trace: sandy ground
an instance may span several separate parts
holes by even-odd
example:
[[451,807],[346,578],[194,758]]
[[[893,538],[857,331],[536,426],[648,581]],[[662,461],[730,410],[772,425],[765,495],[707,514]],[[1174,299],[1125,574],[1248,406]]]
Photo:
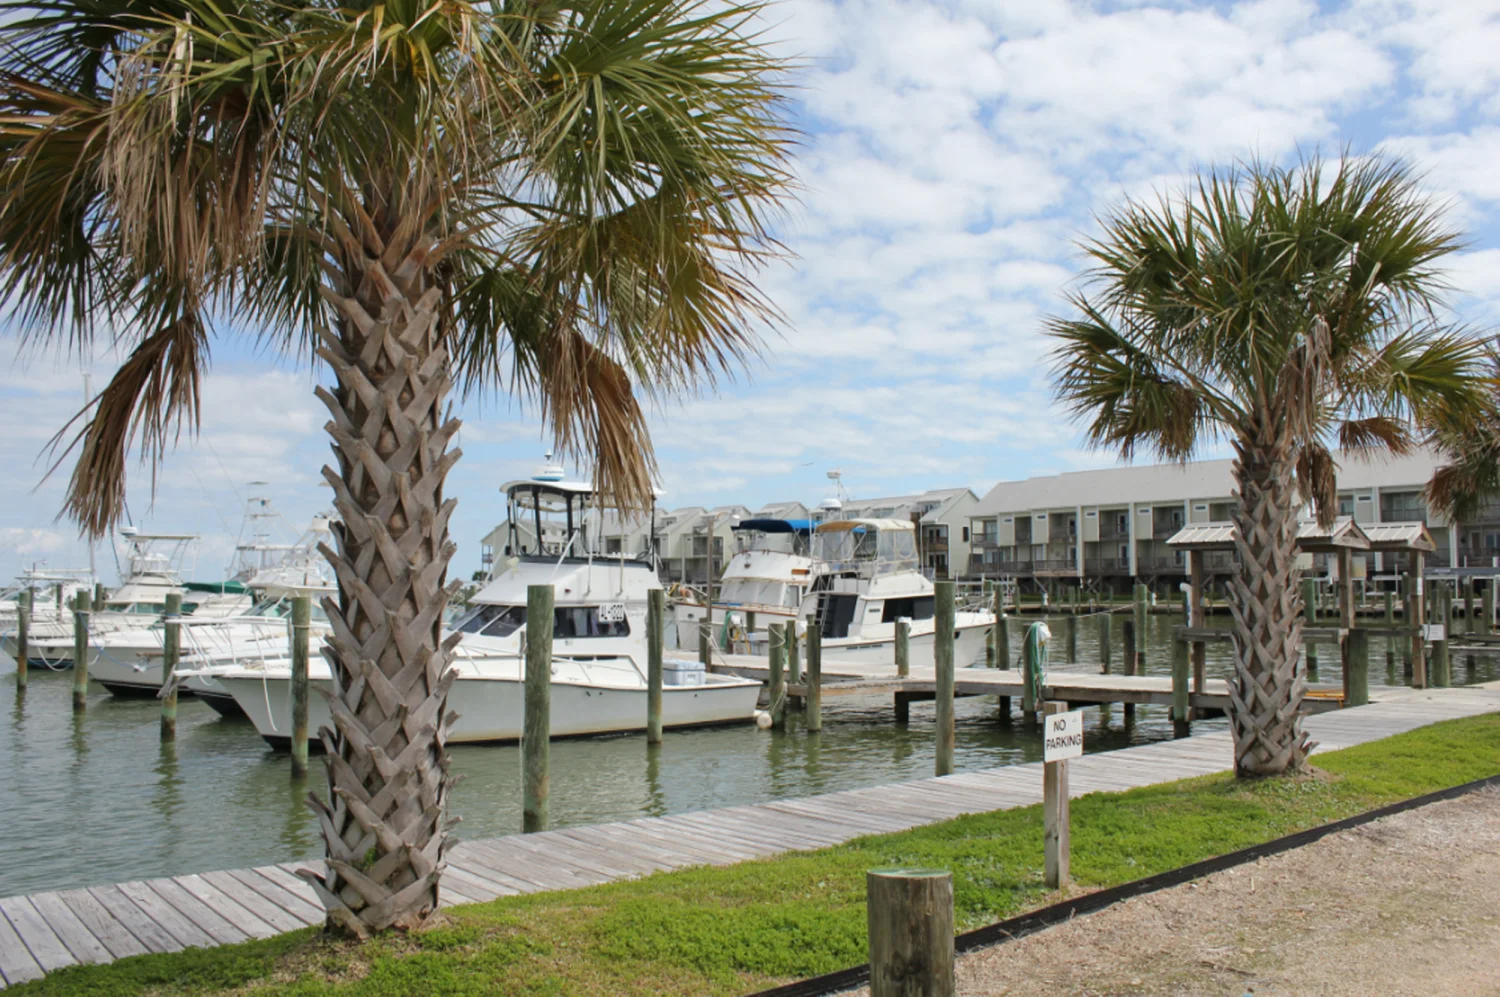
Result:
[[959,995],[1231,995],[1500,995],[1500,792],[1490,790],[1395,816],[1181,887],[1132,900],[1015,942],[966,955],[958,961]]

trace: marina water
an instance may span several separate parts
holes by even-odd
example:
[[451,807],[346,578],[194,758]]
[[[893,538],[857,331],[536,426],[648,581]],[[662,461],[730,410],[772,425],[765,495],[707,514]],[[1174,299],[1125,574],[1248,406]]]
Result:
[[[8,699],[0,741],[0,812],[13,833],[7,862],[0,864],[0,896],[319,857],[322,851],[316,823],[303,801],[310,787],[323,792],[322,763],[315,757],[306,783],[291,780],[288,756],[270,751],[246,720],[225,719],[193,700],[182,701],[177,742],[160,744],[156,700],[115,699],[96,687],[84,715],[74,716],[69,698],[72,675],[33,668],[26,696],[16,697],[8,659],[0,686]],[[894,724],[890,696],[825,698],[824,731],[808,736],[792,712],[787,731],[761,731],[750,725],[667,733],[661,749],[648,750],[643,734],[552,743],[550,812],[553,826],[585,824],[730,806],[931,777],[934,751],[933,703],[913,703],[909,726]],[[461,839],[516,833],[521,823],[520,753],[515,746],[462,746],[452,749],[455,772],[462,776],[450,799]],[[999,724],[993,697],[958,699],[956,766],[959,772],[1041,759],[1040,731],[1027,723]],[[1085,739],[1089,752],[1171,737],[1166,709],[1140,706],[1127,730],[1119,707],[1085,710]],[[1169,633],[1181,617],[1152,616],[1147,673],[1169,674]],[[1404,684],[1398,651],[1394,672],[1385,670],[1386,639],[1371,638],[1371,685]],[[1454,683],[1500,679],[1495,657],[1480,657],[1473,673],[1456,654]],[[1079,622],[1079,660],[1098,662],[1093,619]],[[1209,674],[1229,675],[1228,644],[1215,642],[1207,647]],[[1336,647],[1320,646],[1323,682],[1338,681]],[[1019,632],[1027,621],[1012,619],[1013,662],[1019,662]],[[1053,660],[1060,659],[1061,620],[1052,619]],[[1223,719],[1194,724],[1195,732],[1223,729]],[[1121,617],[1114,626],[1116,670]]]

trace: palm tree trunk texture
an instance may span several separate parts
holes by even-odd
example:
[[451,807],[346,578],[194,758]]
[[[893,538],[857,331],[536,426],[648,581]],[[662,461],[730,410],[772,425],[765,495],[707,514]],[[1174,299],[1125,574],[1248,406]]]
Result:
[[328,910],[328,924],[362,938],[389,927],[412,928],[437,909],[447,838],[446,798],[451,784],[445,746],[454,718],[445,705],[454,675],[447,665],[457,637],[442,641],[443,612],[457,585],[446,584],[446,567],[455,549],[446,530],[456,500],[443,498],[443,482],[460,453],[447,448],[460,423],[442,412],[450,381],[448,352],[437,313],[440,291],[426,284],[423,260],[431,244],[412,226],[377,226],[366,216],[360,242],[341,253],[348,286],[324,293],[340,317],[337,336],[326,334],[319,352],[338,377],[336,390],[317,389],[333,418],[328,425],[339,470],[324,468],[343,522],[334,528],[338,551],[322,548],[339,577],[339,598],[323,600],[334,631],[324,651],[333,673],[332,724],[319,732],[327,752],[327,801],[308,793],[326,842],[328,872],[321,876],[303,869]]
[[1282,433],[1274,431],[1238,445],[1234,473],[1241,494],[1236,515],[1238,559],[1231,608],[1241,635],[1235,646],[1235,681],[1230,684],[1230,717],[1235,746],[1236,771],[1239,776],[1271,775],[1300,769],[1312,745],[1303,733],[1299,711],[1305,686],[1297,667],[1302,625],[1296,548],[1297,496],[1291,445]]

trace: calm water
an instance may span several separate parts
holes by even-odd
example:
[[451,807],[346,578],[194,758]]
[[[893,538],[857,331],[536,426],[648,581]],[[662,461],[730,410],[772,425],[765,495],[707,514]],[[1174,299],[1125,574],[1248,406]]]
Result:
[[[97,687],[82,718],[71,712],[71,674],[32,670],[29,693],[16,697],[8,673],[0,682],[0,694],[8,705],[0,746],[0,808],[13,832],[0,873],[0,896],[139,878],[302,859],[321,854],[316,825],[303,800],[309,786],[290,779],[288,756],[269,751],[247,721],[224,719],[192,699],[182,701],[176,745],[159,744],[156,701],[115,699]],[[928,777],[933,771],[934,731],[932,703],[914,703],[909,727],[893,724],[889,697],[826,700],[822,735],[810,736],[794,721],[786,732],[763,732],[750,725],[667,734],[660,750],[648,750],[642,735],[553,743],[551,816],[555,826],[676,813]],[[460,838],[514,833],[520,825],[519,751],[514,747],[457,747],[454,769],[463,776],[451,799]],[[1041,748],[1035,727],[997,724],[993,699],[970,698],[957,701],[957,768],[962,771],[1037,759]],[[1119,708],[1086,710],[1086,741],[1091,752],[1167,738],[1171,727],[1164,709],[1142,707],[1128,730]],[[1167,633],[1176,619],[1153,617],[1148,672],[1168,671]],[[1371,684],[1402,683],[1399,652],[1394,674],[1384,668],[1385,641],[1372,639]],[[1480,658],[1475,673],[1454,659],[1455,682],[1500,679],[1495,658]],[[1079,627],[1079,659],[1097,662],[1094,621],[1085,619]],[[1225,645],[1209,644],[1209,671],[1221,676],[1230,670]],[[1325,680],[1337,679],[1336,648],[1323,648]],[[321,765],[315,757],[310,782],[321,791]],[[1223,728],[1223,720],[1195,724],[1196,732]]]

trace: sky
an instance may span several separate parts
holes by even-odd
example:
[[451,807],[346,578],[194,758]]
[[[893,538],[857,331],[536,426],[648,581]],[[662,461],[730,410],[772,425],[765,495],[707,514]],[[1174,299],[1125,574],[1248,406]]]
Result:
[[[1129,197],[1151,197],[1201,170],[1249,157],[1288,163],[1305,151],[1388,151],[1412,161],[1470,243],[1450,266],[1454,317],[1483,332],[1500,318],[1500,32],[1500,0],[1356,0],[1352,2],[1158,3],[1009,0],[787,0],[771,8],[767,42],[797,61],[791,115],[802,135],[795,162],[802,190],[780,233],[796,258],[762,273],[761,286],[787,319],[767,336],[763,358],[711,395],[670,402],[651,412],[666,506],[747,504],[794,498],[813,505],[832,492],[825,472],[838,467],[848,493],[861,498],[967,484],[982,495],[993,482],[1113,463],[1111,455],[1090,451],[1048,392],[1044,316],[1059,313],[1097,215]],[[216,576],[232,551],[250,481],[261,481],[293,531],[331,503],[319,469],[330,459],[314,390],[330,373],[227,337],[216,342],[199,435],[183,438],[154,481],[147,467],[133,469],[129,515],[140,528],[201,534],[194,576]],[[46,446],[83,402],[85,368],[95,388],[106,381],[119,356],[70,357],[21,349],[13,328],[0,328],[0,560],[0,579],[42,559],[52,568],[87,566],[89,551],[58,513],[69,465],[51,475]],[[456,497],[454,571],[465,578],[478,567],[481,537],[504,516],[498,486],[539,466],[549,438],[534,416],[503,398],[460,402],[462,457],[447,486]],[[115,562],[106,544],[96,552],[106,582]]]

